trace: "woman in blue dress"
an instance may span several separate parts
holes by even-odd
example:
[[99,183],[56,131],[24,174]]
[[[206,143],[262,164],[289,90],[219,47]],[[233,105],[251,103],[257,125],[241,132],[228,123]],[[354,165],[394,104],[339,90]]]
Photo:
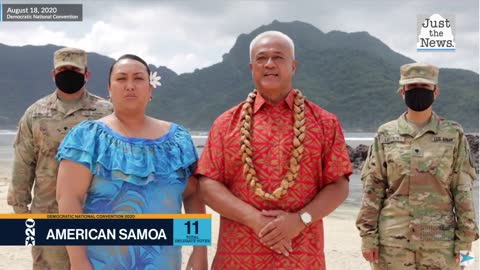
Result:
[[[182,200],[187,213],[205,213],[205,208],[196,191],[196,180],[192,175],[197,159],[196,151],[190,135],[185,128],[176,124],[152,118],[144,114],[157,82],[143,59],[133,55],[123,55],[111,66],[109,78],[109,92],[114,109],[114,113],[96,121],[84,121],[71,130],[60,146],[57,157],[60,163],[57,181],[57,198],[60,213],[104,213],[127,214],[160,213],[181,213]],[[134,269],[181,269],[181,248],[174,246],[67,246],[72,270],[107,269],[111,270]],[[207,247],[194,247],[186,269],[207,269]]]

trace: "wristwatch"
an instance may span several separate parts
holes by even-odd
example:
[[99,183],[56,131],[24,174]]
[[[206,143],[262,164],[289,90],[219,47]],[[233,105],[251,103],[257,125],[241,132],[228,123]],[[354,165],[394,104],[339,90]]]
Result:
[[307,226],[311,224],[312,220],[312,217],[308,212],[304,212],[300,214],[300,217],[303,223]]

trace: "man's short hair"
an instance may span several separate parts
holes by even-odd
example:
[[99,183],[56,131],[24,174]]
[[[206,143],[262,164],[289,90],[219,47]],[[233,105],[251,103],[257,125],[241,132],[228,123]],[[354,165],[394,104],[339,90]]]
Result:
[[291,49],[293,59],[295,59],[295,48],[293,40],[287,35],[281,32],[277,31],[268,31],[261,33],[254,38],[251,42],[249,47],[249,51],[250,63],[252,59],[252,50],[256,43],[262,39],[262,38],[274,36],[272,37],[278,37],[286,41]]

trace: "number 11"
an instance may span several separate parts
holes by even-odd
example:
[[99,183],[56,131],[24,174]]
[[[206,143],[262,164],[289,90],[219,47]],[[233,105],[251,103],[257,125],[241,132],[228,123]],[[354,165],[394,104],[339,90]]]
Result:
[[192,222],[190,221],[186,222],[185,224],[187,227],[187,234],[191,234],[191,224],[195,227],[195,234],[198,234],[198,219],[197,221],[190,223]]

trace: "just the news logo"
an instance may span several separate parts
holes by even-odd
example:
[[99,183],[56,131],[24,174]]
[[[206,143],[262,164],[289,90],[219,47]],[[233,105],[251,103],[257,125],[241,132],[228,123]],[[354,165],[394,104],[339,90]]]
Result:
[[434,14],[430,16],[422,15],[417,15],[417,51],[456,51],[456,46],[454,37],[455,33],[455,23],[454,16],[450,15],[451,16],[442,16],[438,14]]

